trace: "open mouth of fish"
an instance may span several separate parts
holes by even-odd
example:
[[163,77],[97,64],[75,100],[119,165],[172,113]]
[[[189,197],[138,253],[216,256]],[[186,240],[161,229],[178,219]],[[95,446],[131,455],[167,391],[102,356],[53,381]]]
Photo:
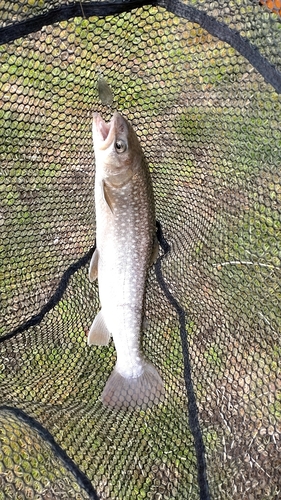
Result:
[[99,145],[98,145],[100,149],[106,149],[110,145],[114,138],[116,134],[115,126],[117,115],[115,112],[112,118],[108,123],[103,120],[99,113],[94,113],[93,120],[93,128],[95,126],[96,136],[99,140]]

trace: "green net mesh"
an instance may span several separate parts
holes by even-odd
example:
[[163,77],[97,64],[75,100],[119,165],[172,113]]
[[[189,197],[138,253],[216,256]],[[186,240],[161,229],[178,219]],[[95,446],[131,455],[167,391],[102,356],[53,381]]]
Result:
[[[0,273],[1,307],[0,346],[0,499],[100,498],[113,500],[154,499],[272,500],[280,498],[281,381],[280,366],[281,180],[281,102],[281,21],[277,0],[263,5],[257,1],[207,2],[203,0],[179,2],[73,2],[33,0],[0,2],[0,191]],[[105,407],[99,398],[117,359],[113,341],[107,346],[88,347],[86,334],[99,307],[98,285],[88,281],[88,267],[95,240],[94,186],[95,166],[91,132],[92,116],[96,110],[108,121],[116,109],[127,117],[137,133],[152,174],[157,217],[163,232],[160,259],[148,273],[145,307],[146,326],[142,336],[143,351],[165,380],[165,397],[161,404],[145,410],[116,411]],[[114,95],[113,105],[103,104],[96,85],[104,78]]]

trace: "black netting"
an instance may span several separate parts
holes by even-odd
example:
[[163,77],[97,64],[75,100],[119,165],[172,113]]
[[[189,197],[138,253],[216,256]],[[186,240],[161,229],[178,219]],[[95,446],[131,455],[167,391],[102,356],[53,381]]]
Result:
[[[152,499],[275,500],[280,498],[281,380],[280,367],[281,180],[281,106],[280,102],[281,10],[280,1],[199,1],[123,2],[4,1],[0,2],[0,211],[1,313],[0,336],[0,499],[100,498],[113,500]],[[165,382],[165,395],[159,404],[148,409],[116,410],[105,407],[100,397],[117,358],[113,340],[108,347],[87,345],[87,332],[99,308],[98,284],[88,282],[88,267],[95,245],[94,181],[95,163],[91,131],[93,111],[97,111],[109,121],[116,109],[127,118],[137,133],[150,168],[154,190],[160,247],[159,259],[148,273],[142,348]],[[115,99],[109,106],[97,82],[107,82]]]

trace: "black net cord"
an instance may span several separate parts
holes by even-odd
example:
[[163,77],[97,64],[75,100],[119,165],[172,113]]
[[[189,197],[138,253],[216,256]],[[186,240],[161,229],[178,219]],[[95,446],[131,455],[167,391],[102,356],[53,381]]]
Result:
[[281,73],[264,57],[260,53],[257,47],[253,45],[245,38],[241,36],[239,32],[227,26],[226,24],[219,21],[205,12],[198,9],[190,5],[183,4],[177,0],[167,0],[165,3],[165,8],[172,13],[198,24],[209,33],[222,41],[227,43],[235,49],[250,62],[255,69],[261,74],[267,83],[271,84],[278,93],[281,93]]
[[115,15],[147,5],[162,7],[176,15],[184,18],[199,25],[212,35],[227,43],[235,49],[250,62],[255,69],[261,74],[267,83],[271,84],[278,93],[281,93],[281,73],[264,57],[260,54],[259,50],[237,31],[229,27],[224,23],[217,20],[205,12],[190,5],[184,4],[178,0],[118,0],[110,2],[79,2],[54,8],[41,15],[38,15],[26,20],[0,28],[0,45],[14,40],[40,30],[44,26],[67,20],[76,17],[81,17],[88,18],[94,16],[103,17],[109,15]]
[[59,284],[55,292],[51,297],[48,302],[44,305],[38,314],[33,316],[25,322],[17,327],[12,331],[8,333],[0,338],[0,343],[10,339],[18,334],[22,333],[27,330],[31,327],[39,324],[47,313],[54,307],[56,306],[61,299],[67,287],[69,282],[72,275],[89,262],[93,253],[95,249],[95,245],[82,257],[77,261],[69,266],[69,267],[63,274]]
[[205,448],[199,422],[197,404],[193,386],[188,343],[186,328],[185,311],[170,292],[162,274],[161,265],[162,258],[170,251],[170,246],[164,237],[160,223],[157,220],[157,237],[164,254],[159,257],[155,265],[155,270],[157,279],[160,286],[168,300],[177,313],[179,318],[181,339],[184,365],[184,373],[185,383],[188,399],[188,414],[190,429],[194,439],[194,444],[196,453],[198,482],[200,494],[200,500],[210,500],[210,495],[207,474],[207,470],[205,454]]
[[136,9],[146,5],[156,5],[159,3],[155,0],[118,0],[110,2],[103,2],[99,1],[93,2],[76,2],[69,4],[62,5],[58,7],[54,8],[43,14],[31,17],[32,18],[3,27],[0,30],[0,44],[8,43],[34,32],[41,30],[45,26],[68,20],[77,17],[87,18],[96,16],[103,17],[110,15],[115,15]]
[[84,489],[89,496],[90,500],[99,500],[99,498],[89,479],[87,477],[77,466],[67,454],[59,445],[54,439],[51,433],[45,428],[35,419],[24,412],[23,410],[8,406],[4,405],[0,407],[0,411],[7,412],[11,413],[26,424],[32,429],[35,429],[42,438],[48,443],[55,455],[57,457],[61,460],[66,468],[72,473],[80,487]]

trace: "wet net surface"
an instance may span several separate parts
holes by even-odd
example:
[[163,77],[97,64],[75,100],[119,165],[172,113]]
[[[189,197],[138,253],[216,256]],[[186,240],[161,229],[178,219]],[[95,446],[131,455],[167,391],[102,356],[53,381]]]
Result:
[[[280,372],[280,258],[281,195],[280,90],[281,23],[279,14],[254,1],[210,2],[200,1],[154,5],[95,2],[38,2],[1,2],[0,53],[1,267],[0,384],[0,498],[36,498],[172,499],[271,500],[280,498],[281,377]],[[130,120],[139,137],[152,174],[157,216],[162,228],[160,259],[149,271],[145,306],[146,326],[142,338],[143,351],[162,376],[167,391],[161,404],[146,410],[116,411],[105,408],[99,398],[117,359],[113,342],[107,347],[88,347],[86,334],[99,308],[98,286],[88,281],[88,267],[95,240],[94,187],[95,167],[91,133],[92,113],[98,110],[107,121],[116,109]],[[112,106],[102,104],[96,87],[100,78],[105,79],[115,96]]]

